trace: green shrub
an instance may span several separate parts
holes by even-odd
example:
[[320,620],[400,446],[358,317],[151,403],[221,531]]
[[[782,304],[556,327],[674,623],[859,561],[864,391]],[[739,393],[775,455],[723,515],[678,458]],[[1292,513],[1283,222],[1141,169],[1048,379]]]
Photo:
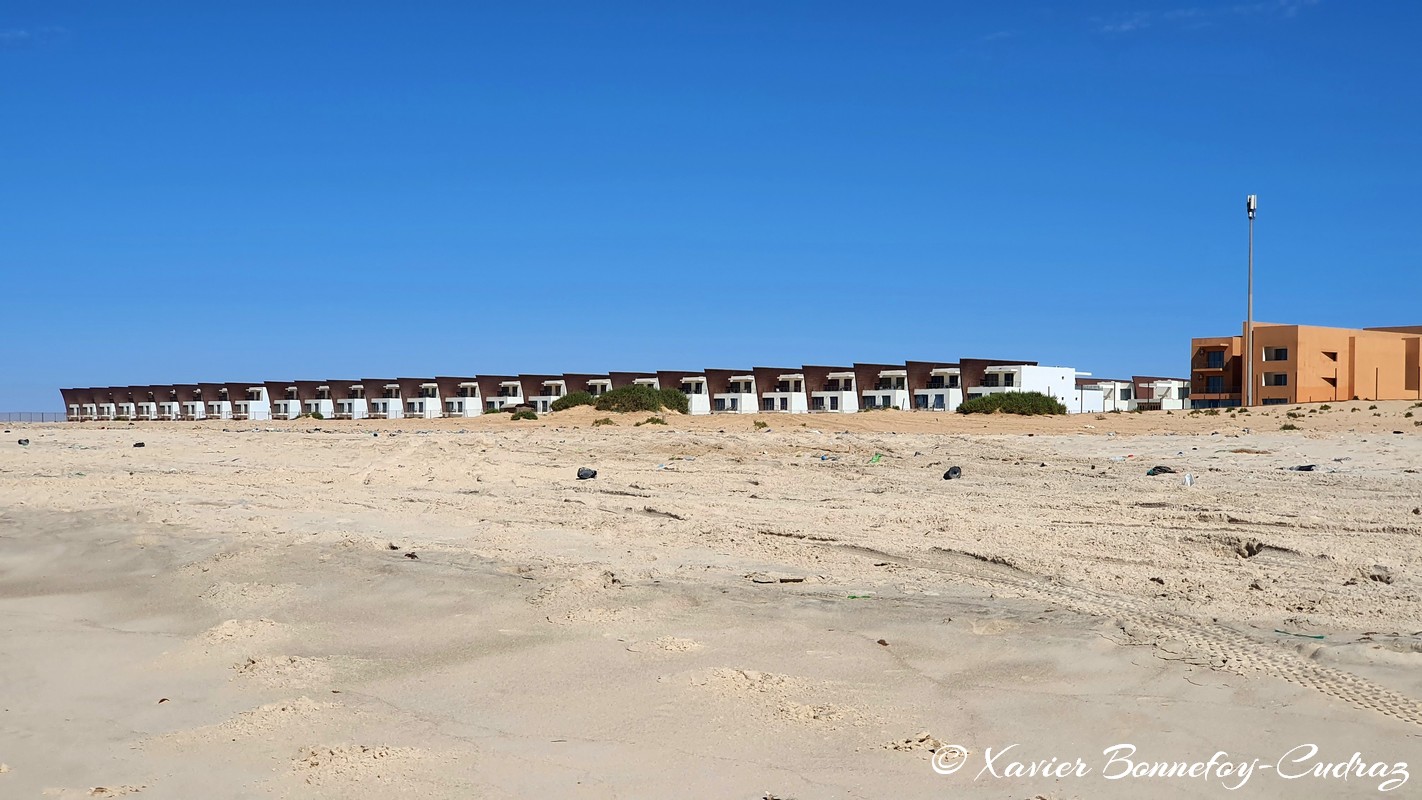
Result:
[[1302,418],[1303,414],[1293,411],[1286,412],[1286,417],[1293,419]]
[[592,425],[595,427],[600,426],[611,425],[615,425],[615,422],[610,418],[605,417],[593,421]]
[[1329,404],[1323,404],[1319,406],[1319,411],[1326,411],[1331,410],[1332,406]]
[[[663,390],[657,390],[643,384],[635,384],[630,386],[620,387],[605,393],[596,399],[595,406],[596,410],[622,413],[645,412],[655,412],[663,410],[666,406]],[[682,408],[686,408],[686,398],[679,391],[670,390],[681,397]]]
[[657,416],[653,416],[641,422],[635,423],[634,427],[645,425],[667,425],[666,421],[662,418]]
[[538,418],[537,414],[533,411],[528,409],[525,409],[514,412],[511,418],[514,420],[537,420]]
[[1067,413],[1066,406],[1056,399],[1038,392],[1003,392],[988,394],[962,402],[957,409],[959,413],[967,414],[980,413],[1007,413],[1025,415],[1050,415]]
[[1218,416],[1220,412],[1218,408],[1208,408],[1203,410],[1203,414],[1207,416]]
[[663,407],[669,410],[673,410],[683,414],[689,413],[689,398],[685,393],[676,388],[663,388],[659,390],[660,397]]
[[1360,409],[1356,407],[1354,407],[1350,409],[1351,412],[1356,413],[1360,411]]
[[[496,414],[505,413],[505,408],[486,408],[483,414]],[[510,407],[509,411],[513,411]]]
[[585,405],[591,406],[596,404],[596,399],[589,393],[582,391],[570,393],[553,401],[550,406],[550,411],[562,411],[573,407]]
[[1286,423],[1280,426],[1280,430],[1286,431],[1290,431],[1299,430],[1299,427],[1297,425],[1290,423]]
[[754,429],[759,430],[764,429],[768,427],[768,424],[766,422],[759,420],[754,420]]
[[1410,418],[1414,416],[1413,412],[1411,411],[1407,411],[1404,415],[1405,418]]
[[1415,403],[1409,408],[1422,408],[1422,401],[1417,402]]
[[1369,406],[1368,410],[1375,410],[1379,407],[1378,406],[1374,404]]
[[321,412],[317,411],[311,413],[310,416],[312,419],[319,420],[324,420],[324,416]]

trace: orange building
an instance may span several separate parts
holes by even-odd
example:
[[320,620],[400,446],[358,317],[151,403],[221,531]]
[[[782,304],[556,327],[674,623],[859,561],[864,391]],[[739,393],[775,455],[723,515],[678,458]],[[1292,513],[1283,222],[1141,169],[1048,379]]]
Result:
[[[1255,322],[1254,331],[1253,374],[1256,404],[1265,405],[1354,400],[1422,400],[1422,364],[1419,359],[1422,326],[1412,326],[1353,329]],[[1198,408],[1241,406],[1245,369],[1244,335],[1191,339],[1191,407]]]

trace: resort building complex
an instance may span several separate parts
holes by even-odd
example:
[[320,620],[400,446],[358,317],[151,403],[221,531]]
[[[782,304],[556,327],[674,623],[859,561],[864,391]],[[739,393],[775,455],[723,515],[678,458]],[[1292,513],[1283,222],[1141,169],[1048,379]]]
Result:
[[1422,325],[1355,329],[1255,322],[1253,353],[1246,353],[1245,335],[1192,339],[1190,394],[1194,407],[1230,407],[1243,405],[1247,357],[1252,359],[1255,404],[1263,405],[1356,400],[1422,400],[1422,366],[1419,362],[1419,343],[1422,339]]
[[998,392],[1040,392],[1059,399],[1071,413],[1188,407],[1189,383],[1183,379],[1136,378],[1129,382],[1096,380],[1069,367],[1048,367],[1027,360],[961,359],[956,362],[873,363],[643,372],[492,375],[454,377],[265,381],[61,389],[69,420],[108,420],[293,419],[308,416],[330,419],[470,417],[519,405],[547,413],[559,398],[581,391],[596,397],[619,387],[643,385],[656,389],[677,389],[686,395],[690,413],[846,413],[885,408],[928,411],[955,411],[964,400]]

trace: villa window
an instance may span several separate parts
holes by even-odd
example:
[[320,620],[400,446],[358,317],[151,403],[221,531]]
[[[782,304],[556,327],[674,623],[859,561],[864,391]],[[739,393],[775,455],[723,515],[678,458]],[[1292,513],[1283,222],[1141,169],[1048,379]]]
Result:
[[1264,373],[1264,386],[1288,386],[1288,377],[1287,373]]
[[793,383],[793,387],[792,391],[798,392],[802,390],[802,382],[799,380],[795,380]]
[[1289,357],[1289,352],[1287,348],[1265,348],[1263,352],[1263,361],[1286,361]]
[[762,409],[765,411],[775,411],[775,406],[774,399],[769,397],[763,398],[762,405]]
[[839,410],[839,398],[834,396],[829,398],[829,407],[831,411],[835,411]]
[[783,397],[779,399],[779,411],[788,411],[788,398]]
[[992,373],[990,374],[984,374],[982,381],[982,386],[987,387],[999,387],[1000,383],[1000,376],[996,373]]
[[1224,381],[1223,376],[1210,376],[1206,378],[1206,393],[1213,394],[1220,394],[1224,393]]
[[928,409],[928,394],[916,394],[914,398],[914,406],[918,409]]
[[1003,376],[1003,386],[1008,387],[1014,386],[1015,378],[1015,373],[1005,373]]
[[947,381],[947,388],[959,388],[959,375],[949,375]]
[[1224,351],[1220,350],[1212,350],[1206,352],[1206,368],[1211,369],[1219,369],[1224,367]]

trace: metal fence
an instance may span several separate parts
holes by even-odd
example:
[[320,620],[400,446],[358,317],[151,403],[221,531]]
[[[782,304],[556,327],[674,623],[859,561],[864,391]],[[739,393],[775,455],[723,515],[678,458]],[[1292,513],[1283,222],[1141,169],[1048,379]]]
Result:
[[47,422],[64,422],[68,418],[64,412],[4,412],[0,411],[0,422],[32,422],[36,423]]

